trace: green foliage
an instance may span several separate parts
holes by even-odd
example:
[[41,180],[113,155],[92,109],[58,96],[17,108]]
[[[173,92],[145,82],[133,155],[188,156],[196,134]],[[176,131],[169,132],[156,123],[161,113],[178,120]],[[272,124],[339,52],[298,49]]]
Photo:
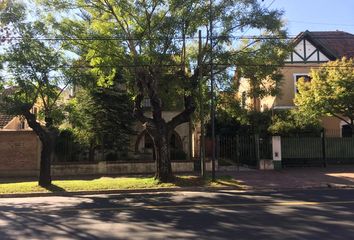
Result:
[[57,160],[60,161],[64,162],[79,161],[78,156],[82,151],[82,144],[78,143],[75,138],[74,132],[70,129],[64,129],[59,132],[59,133],[56,139],[55,144],[55,152]]
[[312,119],[326,114],[332,116],[334,116],[344,121],[353,126],[354,118],[354,64],[353,59],[342,58],[342,59],[323,64],[319,69],[312,69],[310,74],[312,78],[310,82],[306,82],[301,78],[297,85],[299,92],[295,98],[295,103],[298,108],[298,113],[307,118]]
[[296,109],[288,111],[280,111],[275,114],[272,118],[272,123],[268,129],[272,134],[277,135],[302,134],[300,133],[313,133],[315,134],[320,132],[322,128],[318,118],[309,118],[303,115]]
[[[51,15],[46,18],[66,37],[83,39],[69,41],[67,48],[81,56],[92,68],[91,72],[98,76],[100,86],[106,86],[112,84],[117,73],[123,76],[123,80],[133,81],[127,84],[130,91],[136,93],[135,83],[136,79],[136,68],[132,67],[145,66],[144,71],[149,71],[157,82],[156,89],[166,108],[183,106],[183,95],[195,94],[195,84],[189,77],[182,73],[184,62],[186,68],[197,62],[198,54],[196,41],[186,40],[185,58],[181,36],[196,37],[198,30],[209,30],[209,5],[207,1],[194,0],[190,1],[174,0],[152,1],[97,1],[93,0],[87,1],[80,0],[70,1],[42,0],[42,4],[49,9],[54,8],[58,14],[64,9],[68,14],[59,18]],[[226,70],[228,65],[237,65],[241,62],[248,64],[252,59],[245,62],[246,55],[239,55],[239,51],[230,47],[234,39],[233,35],[241,34],[247,28],[259,28],[266,34],[271,34],[283,37],[282,24],[280,20],[281,11],[265,9],[257,0],[245,1],[241,0],[227,1],[222,1],[214,1],[213,16],[219,37],[215,41],[214,52],[215,60],[221,65],[216,65],[216,80],[225,81],[225,76],[229,77]],[[267,52],[271,52],[268,56],[279,58],[284,55],[279,45],[281,41],[273,39],[268,41],[273,44],[258,44],[257,51],[263,56]],[[205,64],[203,73],[206,77],[210,70],[208,64],[210,51],[209,38],[203,38],[200,64]],[[80,8],[79,18],[75,18],[71,15],[78,12],[74,11],[70,12],[72,8]],[[113,65],[123,66],[114,68],[105,67]],[[259,57],[259,63],[263,60]],[[169,102],[174,99],[173,103]]]
[[290,44],[285,40],[286,36],[285,32],[280,30],[277,34],[280,38],[272,38],[272,37],[260,40],[256,40],[252,42],[249,40],[243,42],[240,48],[243,50],[236,54],[235,60],[237,69],[236,72],[236,79],[238,86],[245,84],[249,86],[246,92],[246,97],[252,98],[263,98],[267,96],[275,96],[279,94],[282,79],[282,75],[280,70],[291,49]]
[[217,119],[217,127],[216,127],[218,134],[225,136],[234,136],[237,134],[247,134],[251,133],[268,134],[268,128],[271,123],[271,112],[267,111],[261,112],[249,110],[241,106],[240,99],[235,96],[234,91],[230,90],[232,91],[224,92],[218,96],[218,101],[216,117]]
[[68,106],[69,118],[69,122],[72,124],[75,135],[81,144],[89,145],[91,144],[95,145],[100,144],[110,145],[110,148],[116,150],[123,150],[128,146],[129,137],[133,132],[132,128],[133,118],[130,97],[120,89],[112,87],[110,88],[106,88],[80,89],[77,93],[75,98],[73,98]]
[[41,108],[42,119],[50,119],[50,126],[53,120],[57,125],[63,117],[60,113],[60,108],[56,105],[64,88],[69,84],[70,80],[64,72],[57,69],[57,67],[68,62],[58,44],[40,40],[48,37],[49,30],[41,20],[35,20],[32,22],[27,21],[28,13],[25,5],[14,1],[8,3],[7,8],[0,14],[3,20],[2,24],[11,29],[13,35],[18,38],[13,39],[11,43],[5,45],[1,59],[1,63],[8,76],[3,80],[7,86],[12,86],[12,93],[6,97],[6,103],[5,108],[7,112],[16,115],[21,115],[35,104],[39,104]]

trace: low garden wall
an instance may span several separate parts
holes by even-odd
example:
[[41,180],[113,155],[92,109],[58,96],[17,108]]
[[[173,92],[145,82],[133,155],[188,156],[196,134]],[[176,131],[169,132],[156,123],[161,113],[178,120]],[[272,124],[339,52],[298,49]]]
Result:
[[[154,173],[156,168],[154,161],[131,161],[121,162],[123,161],[115,162],[107,162],[104,161],[96,163],[56,163],[52,165],[52,176],[65,176],[86,175],[90,175],[103,174],[101,175],[110,174],[141,174]],[[179,172],[190,172],[194,171],[194,161],[172,161],[172,171],[176,173]]]
[[[34,132],[25,130],[23,131],[0,131],[0,178],[15,177],[35,177],[39,175],[39,169],[41,146],[40,141]],[[54,162],[52,165],[52,176],[58,176],[94,175],[99,174],[103,175],[108,174],[141,174],[154,173],[156,169],[154,160],[127,160],[125,161],[116,161],[108,162],[104,161],[98,162]],[[172,169],[174,173],[193,172],[198,165],[195,161],[179,160],[172,160]],[[206,170],[211,171],[211,161],[206,161]]]

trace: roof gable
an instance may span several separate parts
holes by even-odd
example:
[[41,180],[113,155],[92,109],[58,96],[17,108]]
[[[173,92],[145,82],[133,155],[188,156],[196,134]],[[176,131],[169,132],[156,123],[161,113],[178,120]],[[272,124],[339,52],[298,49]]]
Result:
[[294,40],[294,50],[291,54],[287,60],[287,62],[317,62],[319,63],[342,58],[343,57],[354,57],[354,35],[352,34],[340,31],[332,31],[314,32],[306,31],[300,33]]
[[307,34],[320,45],[324,48],[331,52],[334,56],[334,57],[338,59],[340,58],[345,57],[349,58],[354,57],[354,35],[346,32],[340,31],[317,32],[310,32],[306,31],[308,32]]

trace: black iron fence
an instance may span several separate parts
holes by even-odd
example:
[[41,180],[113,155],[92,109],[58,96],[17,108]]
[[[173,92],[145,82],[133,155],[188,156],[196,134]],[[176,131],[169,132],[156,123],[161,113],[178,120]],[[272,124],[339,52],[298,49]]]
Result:
[[[131,160],[142,161],[151,161],[155,159],[153,148],[144,148],[136,150],[127,143],[126,148],[122,149],[118,149],[114,146],[108,143],[104,144],[83,144],[78,142],[70,136],[60,138],[56,140],[55,149],[54,162],[87,162],[112,161],[127,161]],[[171,160],[187,160],[187,154],[181,149],[175,148],[171,146],[170,150],[170,154]],[[132,137],[128,142],[134,142],[135,138]]]
[[260,136],[256,134],[251,134],[249,135],[238,135],[234,137],[218,136],[216,140],[216,147],[217,157],[220,166],[238,165],[239,166],[245,165],[251,167],[256,167],[260,159],[272,159],[272,136]]

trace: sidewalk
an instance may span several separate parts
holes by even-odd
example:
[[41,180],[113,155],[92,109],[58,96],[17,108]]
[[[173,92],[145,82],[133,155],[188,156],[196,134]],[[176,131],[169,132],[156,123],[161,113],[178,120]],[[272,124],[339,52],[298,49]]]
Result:
[[[103,189],[91,191],[72,191],[39,192],[11,194],[0,194],[0,198],[9,197],[22,197],[45,196],[67,196],[74,195],[122,193],[124,194],[129,193],[163,192],[186,191],[217,191],[227,189],[232,189],[256,191],[267,190],[287,190],[302,189],[325,188],[354,188],[354,165],[349,165],[345,166],[330,166],[326,168],[290,168],[279,170],[258,170],[241,168],[241,171],[231,171],[217,172],[217,176],[230,176],[243,185],[238,188],[224,183],[225,187],[213,187],[183,186],[160,188],[128,189],[104,190]],[[2,179],[1,183],[10,183],[15,181],[13,179]],[[98,176],[88,176],[87,179],[94,179]],[[14,182],[23,182],[26,179],[18,180]],[[86,177],[80,177],[81,180]]]
[[354,165],[347,165],[345,166],[330,166],[326,168],[317,168],[313,167],[299,168],[290,168],[270,171],[258,170],[223,172],[218,172],[218,175],[230,175],[238,181],[245,185],[247,189],[284,189],[307,188],[332,187],[354,187]]

